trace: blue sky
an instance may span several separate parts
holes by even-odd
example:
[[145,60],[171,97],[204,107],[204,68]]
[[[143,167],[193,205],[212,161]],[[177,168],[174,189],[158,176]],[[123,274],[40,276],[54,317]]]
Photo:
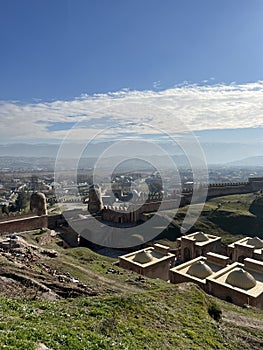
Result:
[[263,47],[262,43],[263,31],[262,19],[263,13],[263,2],[259,0],[214,0],[186,0],[182,1],[172,0],[134,0],[130,1],[114,0],[30,0],[2,0],[0,5],[1,79],[0,91],[2,99],[17,99],[26,101],[33,98],[50,99],[70,99],[83,93],[91,94],[119,90],[123,88],[143,90],[153,88],[155,82],[160,82],[159,87],[163,89],[185,81],[199,83],[212,77],[215,82],[249,82],[263,79]]
[[[84,116],[97,121],[100,127],[106,116],[94,116],[94,111],[99,108],[105,109],[113,100],[122,103],[147,101],[170,111],[174,109],[177,116],[206,140],[234,139],[238,142],[243,141],[257,142],[261,147],[263,79],[263,0],[183,0],[29,0],[0,0],[0,43],[1,47],[0,64],[0,116],[2,124],[0,135],[2,142],[41,141],[47,142],[62,139],[64,129],[69,129]],[[152,118],[152,123],[169,131],[173,118],[164,118],[165,122]],[[130,121],[132,116],[126,116],[127,108],[123,108],[124,119]],[[12,130],[10,121],[17,124],[16,130]],[[215,133],[201,130],[219,130]],[[92,129],[87,135],[93,134]]]

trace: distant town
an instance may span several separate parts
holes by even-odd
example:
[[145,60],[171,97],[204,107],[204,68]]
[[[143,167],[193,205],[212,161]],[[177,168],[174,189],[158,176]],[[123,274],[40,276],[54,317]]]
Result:
[[[60,202],[85,202],[87,198],[89,186],[93,183],[92,174],[94,169],[79,169],[77,181],[72,180],[71,171],[60,173],[59,178],[55,180],[54,173],[47,167],[43,169],[32,168],[32,164],[30,158],[24,161],[24,166],[15,167],[9,162],[1,160],[2,163],[0,175],[0,204],[2,213],[8,208],[9,211],[20,211],[25,209],[26,205],[20,198],[26,194],[38,191],[45,193],[48,203],[53,204],[57,201],[57,195]],[[114,196],[112,188],[118,186],[132,188],[135,197],[140,192],[160,192],[160,185],[163,192],[166,196],[172,195],[174,189],[189,189],[193,188],[193,174],[192,169],[180,167],[179,171],[180,179],[176,179],[172,171],[168,169],[164,170],[165,177],[164,181],[164,186],[159,184],[155,169],[129,170],[116,173],[111,178],[101,175],[99,184],[101,188],[104,204],[111,205],[118,199]],[[208,169],[208,184],[233,183],[245,182],[252,177],[263,177],[263,167],[237,167],[215,166]],[[48,161],[44,157],[43,162]]]

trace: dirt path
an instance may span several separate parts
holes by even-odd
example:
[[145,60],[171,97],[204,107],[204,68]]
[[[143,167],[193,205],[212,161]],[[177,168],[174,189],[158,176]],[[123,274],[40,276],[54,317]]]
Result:
[[125,283],[116,281],[114,278],[110,278],[102,276],[90,270],[75,264],[68,262],[64,261],[64,264],[78,269],[82,272],[86,274],[90,277],[97,281],[98,281],[107,286],[107,288],[113,289],[119,292],[137,292],[135,293],[141,292],[141,289],[135,286],[126,284]]
[[244,327],[252,328],[257,329],[263,331],[263,320],[255,319],[257,318],[252,318],[233,312],[224,312],[223,317],[223,321],[234,324],[234,325]]

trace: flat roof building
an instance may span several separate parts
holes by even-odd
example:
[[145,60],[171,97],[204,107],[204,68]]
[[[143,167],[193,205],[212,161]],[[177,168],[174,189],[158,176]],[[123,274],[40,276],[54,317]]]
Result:
[[169,270],[174,263],[175,258],[174,254],[169,253],[169,247],[164,246],[160,244],[154,244],[153,247],[149,247],[135,252],[124,255],[119,257],[119,266],[125,269],[127,269],[148,277],[153,278],[157,278],[168,281],[169,277]]
[[245,258],[252,258],[261,261],[263,261],[263,240],[258,237],[245,237],[229,245],[228,246],[228,254],[231,260],[234,261],[239,262],[243,262]]
[[244,258],[244,264],[235,262],[207,278],[207,290],[210,294],[227,301],[232,302],[240,306],[247,304],[248,305],[263,309],[263,262],[248,258]]
[[199,256],[205,256],[207,252],[212,252],[219,253],[221,248],[221,237],[216,236],[214,235],[206,234],[200,231],[186,235],[181,237],[177,239],[178,245],[179,250],[180,248],[181,254],[181,261],[184,262],[194,259]]

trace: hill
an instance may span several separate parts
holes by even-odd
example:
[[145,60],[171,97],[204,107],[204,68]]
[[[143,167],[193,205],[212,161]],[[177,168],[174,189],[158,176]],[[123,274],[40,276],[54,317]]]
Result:
[[252,213],[256,216],[263,219],[263,196],[259,196],[252,202],[249,209],[251,213]]
[[[1,298],[0,311],[0,349],[75,349],[186,349],[260,349],[263,344],[263,313],[256,310],[240,308],[207,295],[196,286],[191,284],[172,285],[158,280],[152,280],[121,269],[116,266],[113,259],[101,256],[85,248],[62,249],[60,238],[52,232],[35,232],[26,233],[16,239],[17,246],[8,250],[1,250],[0,287]],[[219,322],[214,319],[221,315]]]
[[242,159],[230,162],[229,162],[225,165],[230,166],[234,166],[251,167],[262,167],[263,165],[263,156],[255,156],[253,157],[249,157]]
[[[258,236],[263,238],[263,234],[262,230],[263,220],[262,216],[253,214],[253,208],[257,208],[256,210],[262,211],[262,207],[258,204],[262,200],[260,195],[256,194],[242,194],[238,195],[233,195],[218,197],[211,199],[206,202],[202,212],[194,225],[191,229],[191,232],[202,231],[212,234],[222,236],[222,242],[228,244],[233,242],[246,236]],[[174,219],[167,229],[162,232],[156,239],[158,242],[174,246],[177,238],[181,236],[180,229],[189,206],[186,206],[179,209]],[[164,211],[163,215],[167,214],[171,217],[171,211]],[[193,205],[193,211],[195,206]]]

